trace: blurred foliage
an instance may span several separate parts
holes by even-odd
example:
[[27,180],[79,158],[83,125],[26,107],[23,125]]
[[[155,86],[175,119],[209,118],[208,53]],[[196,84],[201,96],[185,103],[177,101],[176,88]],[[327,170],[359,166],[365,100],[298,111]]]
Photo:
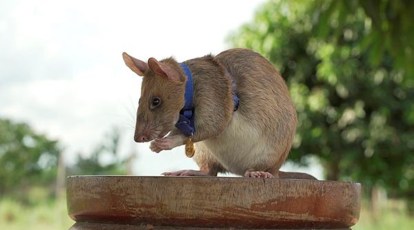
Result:
[[90,155],[86,155],[81,153],[77,155],[76,163],[68,169],[68,174],[71,175],[119,175],[123,175],[127,173],[126,164],[127,166],[126,159],[122,159],[118,155],[118,150],[121,136],[120,134],[120,130],[114,127],[111,132],[107,134],[102,142],[96,146]]
[[319,0],[313,5],[314,9],[311,9],[316,20],[319,24],[316,27],[316,34],[318,37],[325,38],[331,34],[333,39],[341,39],[348,26],[348,19],[356,14],[363,13],[360,17],[355,16],[355,19],[364,22],[364,31],[360,34],[361,38],[358,42],[362,52],[365,52],[371,65],[375,67],[380,67],[384,56],[389,55],[394,69],[398,69],[404,74],[411,76],[404,79],[405,83],[413,86],[414,82],[414,31],[412,26],[414,7],[414,2],[410,0],[354,0],[348,1],[344,0],[338,1],[323,1]]
[[[28,124],[14,122],[8,119],[0,119],[0,197],[6,196],[15,198],[27,204],[36,204],[36,200],[43,200],[53,197],[56,188],[59,156],[63,151],[58,140],[53,140],[42,134],[37,133]],[[98,144],[90,154],[79,154],[74,164],[67,168],[68,174],[87,174],[91,175],[114,174],[126,174],[126,160],[122,160],[118,155],[119,142],[121,137],[119,129],[114,128],[111,132],[107,134],[101,144]]]
[[30,186],[36,186],[49,185],[54,183],[57,172],[57,163],[61,148],[56,140],[52,140],[42,134],[37,133],[26,124],[13,122],[9,119],[0,119],[0,197],[6,193],[12,193],[19,196],[24,196]]
[[414,1],[396,0],[365,1],[351,0],[331,0],[307,1],[293,0],[291,1],[269,1],[258,10],[253,21],[242,26],[230,39],[234,46],[250,48],[266,56],[279,70],[288,83],[298,114],[299,125],[293,149],[289,159],[297,163],[306,164],[307,157],[316,156],[324,168],[327,180],[359,180],[368,190],[374,186],[384,186],[392,196],[414,197],[414,97],[414,84],[413,57],[414,31],[412,27]]

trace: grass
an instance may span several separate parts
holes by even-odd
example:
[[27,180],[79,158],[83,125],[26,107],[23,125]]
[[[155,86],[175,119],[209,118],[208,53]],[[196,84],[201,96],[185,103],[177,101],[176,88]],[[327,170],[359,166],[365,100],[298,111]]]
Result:
[[68,230],[72,224],[75,222],[71,220],[67,214],[66,203],[65,199],[39,201],[36,205],[24,205],[14,200],[8,198],[0,200],[0,229],[15,230],[29,229],[34,230],[59,230],[61,229]]
[[[0,200],[0,229],[15,230],[27,229],[38,230],[68,230],[74,222],[67,216],[66,202],[64,198],[56,200],[40,200],[33,205],[26,206],[14,200],[5,198]],[[374,215],[369,211],[367,203],[363,201],[363,205],[359,221],[356,225],[351,228],[354,230],[383,230],[389,229],[410,230],[414,229],[414,217],[407,216],[405,203],[401,201],[387,201],[376,215]]]
[[407,213],[406,202],[398,200],[387,200],[378,210],[378,212],[374,214],[368,207],[369,207],[368,203],[364,201],[362,207],[359,220],[357,224],[351,228],[354,230],[387,230],[391,229],[406,230],[410,230],[414,229],[414,216],[409,216]]

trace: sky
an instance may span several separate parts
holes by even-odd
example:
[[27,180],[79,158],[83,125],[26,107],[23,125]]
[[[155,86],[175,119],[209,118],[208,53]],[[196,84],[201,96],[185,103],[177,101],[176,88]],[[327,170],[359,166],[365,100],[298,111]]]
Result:
[[88,154],[114,126],[122,130],[122,142],[120,153],[125,156],[133,151],[138,155],[134,163],[134,175],[158,175],[162,172],[181,169],[197,169],[196,163],[185,157],[183,148],[176,149],[155,154],[149,150],[149,144],[136,144],[133,140],[135,117],[140,90],[141,78],[128,69],[123,62],[121,54],[125,51],[139,59],[146,60],[150,57],[160,59],[172,56],[181,61],[209,54],[216,54],[230,47],[225,38],[243,24],[252,20],[255,11],[266,0],[176,0],[172,1],[164,0],[83,1],[79,0],[66,1],[46,0],[3,0],[0,4],[0,117],[28,123],[37,131],[53,138],[60,140],[64,148],[65,161],[69,164],[74,161],[76,154]]

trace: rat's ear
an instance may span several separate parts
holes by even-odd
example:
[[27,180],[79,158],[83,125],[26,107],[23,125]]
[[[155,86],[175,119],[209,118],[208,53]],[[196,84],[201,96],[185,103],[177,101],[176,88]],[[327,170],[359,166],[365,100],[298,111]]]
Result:
[[144,74],[147,70],[148,69],[148,65],[144,62],[133,57],[129,55],[125,52],[122,53],[122,54],[125,64],[134,72],[140,76],[144,76]]
[[149,58],[148,63],[150,69],[156,73],[156,74],[166,78],[171,81],[178,82],[182,82],[186,80],[184,79],[183,79],[179,72],[178,72],[173,68],[167,64],[158,61],[154,58]]

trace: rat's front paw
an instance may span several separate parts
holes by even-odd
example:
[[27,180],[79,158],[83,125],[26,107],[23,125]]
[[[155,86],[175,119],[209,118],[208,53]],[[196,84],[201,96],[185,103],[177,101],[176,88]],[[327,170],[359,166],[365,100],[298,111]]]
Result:
[[161,139],[156,139],[153,141],[152,141],[150,145],[150,149],[154,152],[158,153],[163,150],[169,150],[173,148],[173,141],[169,138],[163,138]]
[[171,135],[173,136],[168,136],[163,138],[157,139],[151,142],[150,147],[151,150],[158,153],[163,150],[169,150],[180,145],[184,144],[185,137],[181,135]]
[[158,153],[163,150],[170,150],[173,148],[183,144],[183,139],[182,137],[178,135],[173,135],[175,136],[169,136],[159,139],[155,139],[155,140],[151,142],[150,147],[151,150]]

